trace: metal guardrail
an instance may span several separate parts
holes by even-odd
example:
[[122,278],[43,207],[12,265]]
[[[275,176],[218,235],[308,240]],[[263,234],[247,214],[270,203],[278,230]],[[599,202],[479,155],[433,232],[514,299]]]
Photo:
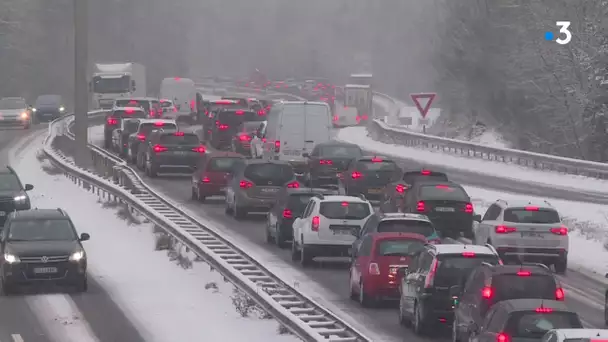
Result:
[[[234,244],[223,237],[220,230],[200,223],[192,215],[149,187],[127,163],[111,153],[91,144],[88,145],[92,157],[94,172],[76,166],[72,160],[55,148],[53,142],[55,138],[62,135],[70,139],[75,139],[70,130],[74,115],[69,115],[49,123],[49,133],[45,141],[43,150],[53,163],[64,171],[65,175],[78,185],[92,192],[104,193],[128,206],[132,210],[140,213],[217,270],[227,279],[245,293],[286,328],[304,341],[345,342],[370,342],[371,340],[351,326],[304,294],[287,284]],[[104,112],[89,113],[92,119],[104,119]]]

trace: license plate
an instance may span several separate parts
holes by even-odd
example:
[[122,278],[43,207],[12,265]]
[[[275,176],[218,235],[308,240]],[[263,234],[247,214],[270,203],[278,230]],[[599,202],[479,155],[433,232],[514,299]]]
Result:
[[184,151],[175,151],[175,154],[178,155],[186,155],[186,152]]
[[6,216],[6,212],[2,211],[0,211],[0,217],[2,217]]
[[368,189],[368,193],[373,194],[378,194],[382,193],[382,189]]
[[444,212],[454,212],[455,210],[455,208],[447,207],[437,207],[436,206],[435,211]]
[[334,235],[350,235],[351,233],[351,231],[349,230],[333,230]]
[[221,192],[225,192],[226,191],[226,187],[222,187],[220,190]]
[[33,269],[34,273],[39,274],[57,273],[58,271],[59,270],[55,267],[42,267],[40,268],[35,268]]
[[543,234],[534,232],[522,232],[521,234],[522,238],[526,237],[533,238],[544,238]]
[[301,152],[296,150],[285,150],[283,154],[285,155],[298,156],[302,153]]
[[261,192],[268,193],[273,193],[278,192],[279,189],[277,188],[263,188],[262,187]]

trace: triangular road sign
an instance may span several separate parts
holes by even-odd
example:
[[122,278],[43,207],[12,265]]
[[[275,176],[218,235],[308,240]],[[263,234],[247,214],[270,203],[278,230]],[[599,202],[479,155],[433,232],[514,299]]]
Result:
[[[420,94],[410,94],[411,98],[418,110],[423,119],[427,117],[426,116],[436,95],[435,93],[422,93]],[[422,99],[427,99],[428,101],[424,107],[421,105],[420,100]]]

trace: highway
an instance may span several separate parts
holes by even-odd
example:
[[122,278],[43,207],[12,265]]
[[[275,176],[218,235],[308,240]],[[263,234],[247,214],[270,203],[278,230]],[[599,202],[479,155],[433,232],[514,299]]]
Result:
[[[144,342],[143,338],[108,294],[99,284],[93,276],[89,275],[89,288],[87,293],[79,294],[67,294],[63,297],[69,302],[74,304],[87,322],[96,338],[101,342]],[[6,297],[0,295],[0,342],[64,342],[55,340],[48,334],[48,327],[40,322],[42,320],[56,324],[63,324],[61,320],[72,319],[68,317],[63,317],[58,313],[37,311],[35,303],[37,299],[36,294],[29,291],[22,294]],[[18,151],[44,129],[48,126],[42,123],[29,131],[19,130],[0,130],[0,168],[9,163],[9,149],[16,147]],[[22,182],[36,184],[35,180],[22,179]],[[45,296],[46,292],[42,292],[41,296]],[[59,208],[61,203],[56,203]],[[53,317],[48,317],[49,313]]]

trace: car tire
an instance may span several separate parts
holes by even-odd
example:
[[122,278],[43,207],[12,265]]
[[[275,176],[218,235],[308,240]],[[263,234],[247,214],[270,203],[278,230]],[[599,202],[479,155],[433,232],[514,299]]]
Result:
[[156,166],[152,163],[150,163],[148,170],[148,175],[150,178],[154,178],[158,177],[158,171]]
[[86,276],[79,281],[75,284],[75,288],[76,292],[81,293],[87,292],[88,290],[88,281]]
[[278,248],[283,249],[287,247],[287,243],[286,240],[281,232],[280,228],[279,228],[275,226],[275,234],[274,242]]
[[308,248],[304,245],[302,245],[300,249],[300,264],[305,268],[310,267],[313,262],[314,255],[310,254],[310,249]]
[[247,217],[248,213],[246,209],[242,207],[238,206],[239,205],[235,203],[234,208],[234,215],[235,219],[239,220],[243,220]]
[[266,233],[266,242],[269,244],[275,244],[275,238],[272,236],[270,228],[270,224],[267,222],[265,231]]
[[15,293],[16,291],[16,286],[7,282],[4,280],[2,280],[1,285],[1,294],[4,296],[9,296]]
[[360,305],[365,308],[368,308],[373,306],[373,299],[365,293],[364,281],[360,280],[358,299]]
[[559,260],[554,263],[554,268],[556,273],[562,275],[566,274],[567,270],[567,259],[563,258],[565,259],[557,259]]
[[359,299],[358,298],[358,294],[354,291],[352,279],[352,269],[349,269],[349,295],[350,299],[355,300]]
[[292,242],[291,253],[291,257],[292,261],[296,262],[300,260],[301,254],[297,247],[297,243],[294,237],[294,239]]

